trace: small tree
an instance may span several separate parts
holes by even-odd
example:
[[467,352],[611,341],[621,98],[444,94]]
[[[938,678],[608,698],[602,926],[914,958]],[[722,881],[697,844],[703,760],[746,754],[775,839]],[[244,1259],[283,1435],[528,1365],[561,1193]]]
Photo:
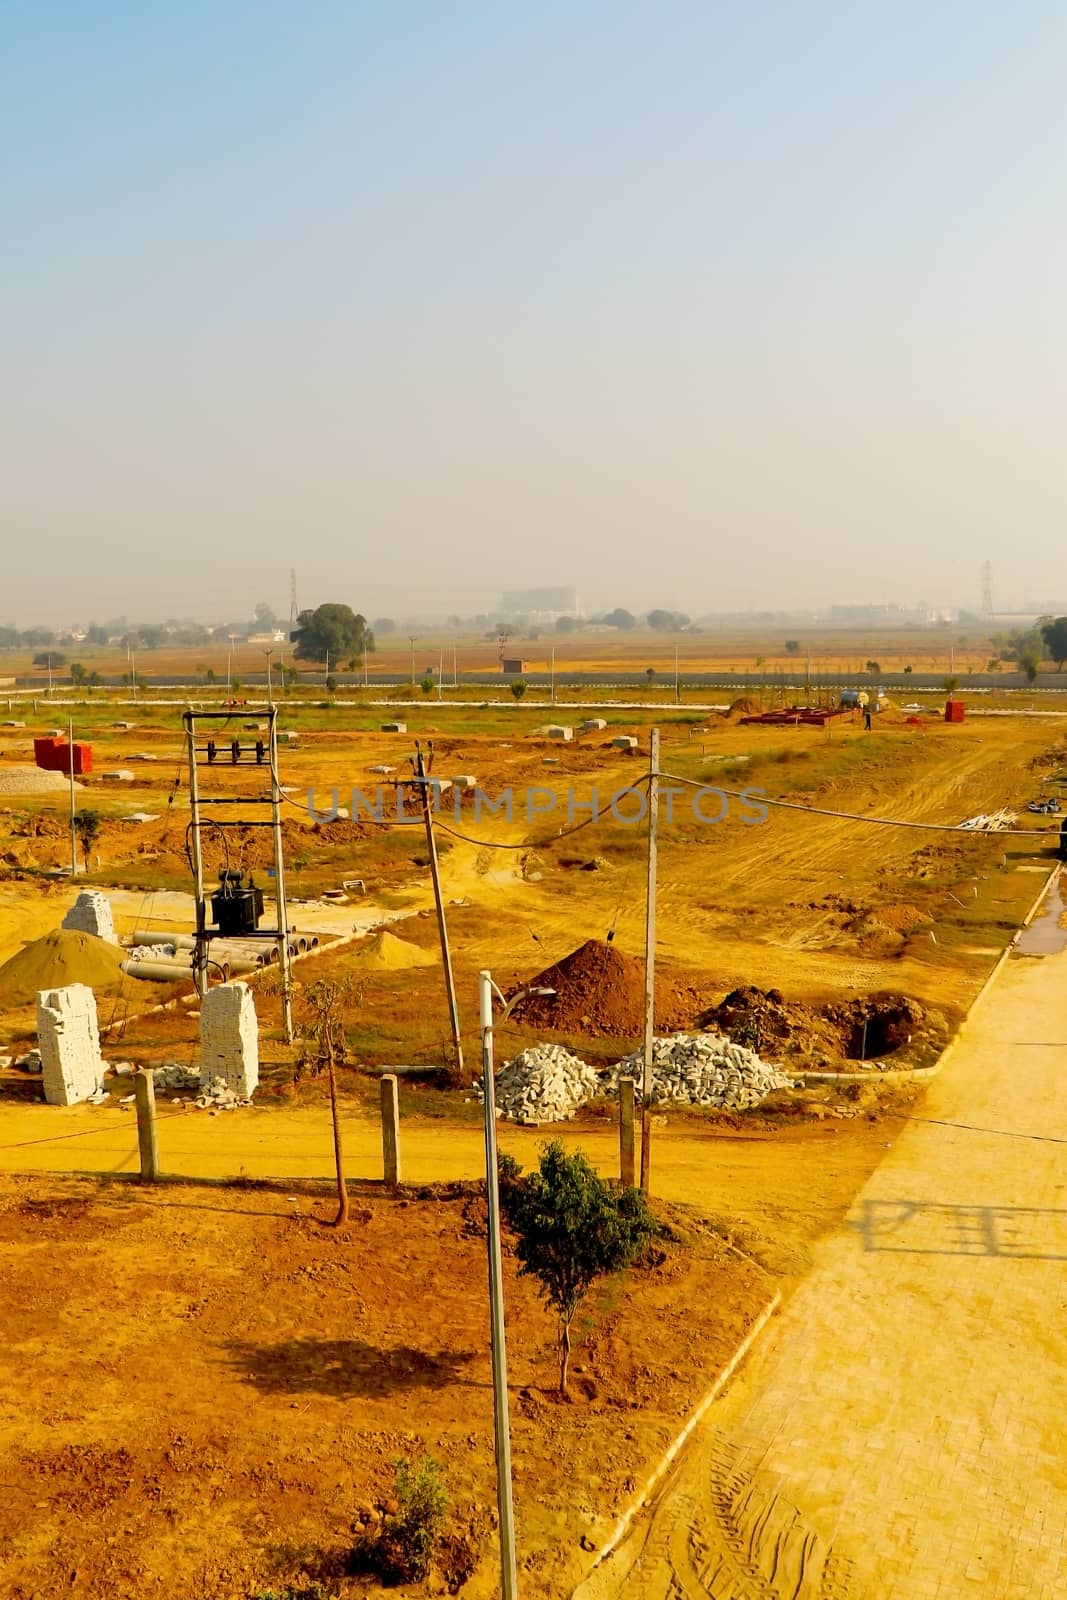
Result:
[[879,675],[881,671],[879,661],[870,659],[865,663],[865,669],[868,674],[875,675]]
[[435,680],[431,675],[426,675],[420,682],[420,688],[423,694],[428,696],[433,692],[435,685]]
[[559,1391],[566,1395],[573,1319],[596,1279],[628,1267],[655,1234],[657,1225],[639,1189],[615,1189],[599,1178],[580,1151],[568,1154],[559,1140],[544,1146],[538,1171],[504,1187],[501,1198],[508,1221],[518,1236],[517,1252],[521,1274],[537,1277],[542,1297],[557,1314],[560,1366]]
[[800,645],[800,641],[796,639],[789,639],[785,641],[785,648],[788,654],[795,654],[799,653]]
[[527,690],[527,684],[524,679],[519,678],[511,681],[510,688],[512,694],[516,701],[521,701]]
[[1029,648],[1025,648],[1018,653],[1018,664],[1026,676],[1029,683],[1034,684],[1040,669],[1040,656],[1036,650]]
[[75,686],[80,687],[84,684],[87,676],[87,668],[80,662],[72,662],[70,666],[70,674],[72,681]]
[[88,870],[90,852],[97,839],[100,832],[102,820],[100,813],[91,809],[76,813],[74,820],[75,833],[81,846],[86,869]]
[[1040,624],[1040,630],[1044,645],[1050,656],[1056,663],[1057,671],[1062,673],[1067,655],[1067,617],[1049,618]]
[[306,986],[294,986],[302,1012],[298,1038],[298,1076],[308,1069],[316,1077],[325,1069],[328,1074],[338,1203],[338,1211],[334,1226],[341,1228],[347,1224],[349,1216],[349,1202],[343,1167],[343,1152],[336,1091],[335,1066],[343,1062],[348,1051],[344,1028],[344,1007],[351,993],[351,980],[333,981],[323,979]]
[[942,688],[947,695],[951,695],[955,693],[959,687],[959,678],[956,676],[947,676],[943,681]]
[[652,666],[645,669],[646,681],[649,687],[651,687],[655,676],[655,670]]
[[329,675],[325,681],[325,685],[327,692],[331,695],[335,693],[338,685],[336,677]]

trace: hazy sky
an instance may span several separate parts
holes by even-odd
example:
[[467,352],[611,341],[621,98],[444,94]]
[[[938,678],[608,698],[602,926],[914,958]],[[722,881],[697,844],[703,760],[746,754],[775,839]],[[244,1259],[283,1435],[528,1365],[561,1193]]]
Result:
[[587,603],[714,609],[872,599],[978,600],[982,560],[993,560],[998,599],[1067,592],[1067,6],[1056,0],[420,0],[0,1],[0,530],[0,620],[61,622],[91,615],[240,614],[261,598],[287,611],[289,567],[296,566],[301,604],[341,598],[372,614],[484,609],[505,586],[575,584]]

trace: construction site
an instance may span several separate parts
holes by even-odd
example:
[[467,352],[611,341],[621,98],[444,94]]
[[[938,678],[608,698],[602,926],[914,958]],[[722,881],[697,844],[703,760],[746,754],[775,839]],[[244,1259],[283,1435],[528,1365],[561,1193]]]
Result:
[[[0,1387],[10,1488],[0,1519],[4,1595],[186,1593],[200,1598],[379,1592],[343,1564],[353,1531],[387,1515],[393,1458],[430,1450],[446,1459],[453,1519],[428,1589],[477,1597],[500,1593],[485,1247],[481,985],[487,971],[503,999],[496,1025],[495,1132],[501,1151],[527,1169],[548,1136],[584,1153],[605,1178],[644,1183],[662,1229],[655,1250],[623,1280],[607,1280],[576,1323],[572,1389],[562,1404],[553,1383],[554,1323],[502,1240],[515,1514],[524,1595],[554,1597],[607,1581],[612,1533],[717,1372],[799,1283],[915,1110],[976,997],[1012,950],[1059,863],[1059,820],[1027,809],[1063,794],[1067,747],[1057,715],[960,715],[938,700],[906,709],[856,696],[827,707],[610,708],[557,723],[532,705],[220,704],[90,699],[60,707],[13,699],[0,734],[0,1219],[5,1244],[4,1313],[13,1357]],[[343,1044],[327,1076],[310,1042],[323,992],[335,994]],[[347,1226],[335,1228],[333,1095],[347,1198]]]

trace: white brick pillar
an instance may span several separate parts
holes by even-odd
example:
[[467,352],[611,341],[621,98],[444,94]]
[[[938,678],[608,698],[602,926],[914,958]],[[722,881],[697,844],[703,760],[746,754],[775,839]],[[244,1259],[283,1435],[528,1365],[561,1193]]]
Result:
[[81,983],[38,993],[37,1008],[38,1042],[42,1060],[44,1097],[49,1104],[70,1105],[89,1099],[102,1086],[104,1066],[100,1051],[96,1002],[93,989]]
[[200,1022],[200,1083],[205,1088],[220,1076],[238,1096],[250,1098],[259,1082],[258,1023],[251,990],[246,982],[234,981],[209,988],[201,1003]]

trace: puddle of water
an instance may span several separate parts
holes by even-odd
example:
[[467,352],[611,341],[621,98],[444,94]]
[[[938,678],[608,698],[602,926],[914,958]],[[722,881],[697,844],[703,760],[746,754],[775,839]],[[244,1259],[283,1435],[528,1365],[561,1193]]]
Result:
[[1042,912],[1021,935],[1016,946],[1017,953],[1030,956],[1041,956],[1059,953],[1067,947],[1067,930],[1060,925],[1065,909],[1061,885],[1061,877],[1057,877],[1049,892]]

